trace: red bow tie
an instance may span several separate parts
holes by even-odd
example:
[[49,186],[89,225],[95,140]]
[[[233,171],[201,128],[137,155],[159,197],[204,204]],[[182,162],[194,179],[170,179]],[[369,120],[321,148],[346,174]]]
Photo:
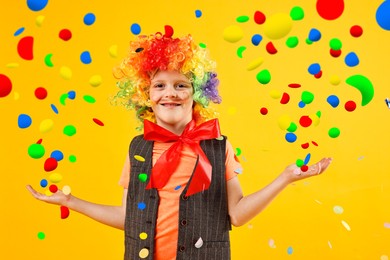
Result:
[[199,155],[198,163],[195,167],[195,171],[186,194],[186,197],[209,188],[211,181],[212,167],[207,157],[199,145],[199,141],[203,140],[216,138],[220,137],[220,130],[217,118],[213,119],[196,126],[194,120],[187,124],[181,136],[179,136],[158,125],[147,120],[144,120],[144,139],[161,142],[176,141],[173,145],[162,154],[153,167],[151,177],[146,189],[155,188],[163,188],[178,165],[183,144],[188,144],[195,153]]

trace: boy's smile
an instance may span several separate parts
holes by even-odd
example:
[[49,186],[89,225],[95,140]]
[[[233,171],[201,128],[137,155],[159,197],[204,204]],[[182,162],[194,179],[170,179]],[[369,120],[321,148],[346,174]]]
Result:
[[192,120],[193,92],[192,84],[186,76],[176,71],[158,71],[151,79],[151,84],[149,93],[153,111],[155,115],[157,124],[177,134],[181,134],[186,124]]

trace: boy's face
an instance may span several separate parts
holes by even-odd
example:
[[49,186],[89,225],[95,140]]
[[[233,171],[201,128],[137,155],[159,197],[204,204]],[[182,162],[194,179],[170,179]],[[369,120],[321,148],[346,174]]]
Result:
[[186,76],[176,71],[158,71],[151,80],[150,91],[149,93],[152,107],[156,120],[157,124],[168,129],[176,129],[184,126],[192,120],[193,94],[193,90],[192,85]]

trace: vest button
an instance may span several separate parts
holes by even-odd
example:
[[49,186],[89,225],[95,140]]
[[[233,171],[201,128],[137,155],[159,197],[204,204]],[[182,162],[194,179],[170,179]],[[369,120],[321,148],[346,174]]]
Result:
[[179,249],[180,253],[181,252],[185,251],[185,246],[180,246]]
[[188,196],[184,195],[182,197],[183,200],[188,200]]
[[152,221],[146,221],[147,224],[152,224]]
[[183,226],[187,225],[187,220],[186,219],[182,219],[180,223],[181,223],[182,227]]
[[151,195],[150,197],[151,199],[155,199],[156,198],[155,195]]

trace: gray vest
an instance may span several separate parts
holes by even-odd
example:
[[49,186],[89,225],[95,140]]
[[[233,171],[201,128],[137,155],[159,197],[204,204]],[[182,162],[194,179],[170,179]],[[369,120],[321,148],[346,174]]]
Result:
[[[191,196],[185,196],[188,185],[181,194],[179,209],[177,259],[190,260],[230,260],[230,245],[229,232],[231,228],[228,213],[226,181],[225,176],[225,159],[226,137],[222,140],[212,139],[199,142],[212,166],[212,179],[209,189]],[[155,231],[159,201],[157,189],[145,189],[148,182],[152,166],[152,158],[153,142],[144,140],[141,134],[132,140],[129,151],[131,163],[130,181],[128,189],[125,224],[125,260],[144,259],[153,259]],[[145,158],[144,162],[134,159],[135,154]],[[140,252],[149,252],[147,257],[140,258]],[[147,234],[147,238],[140,236],[141,233]]]

